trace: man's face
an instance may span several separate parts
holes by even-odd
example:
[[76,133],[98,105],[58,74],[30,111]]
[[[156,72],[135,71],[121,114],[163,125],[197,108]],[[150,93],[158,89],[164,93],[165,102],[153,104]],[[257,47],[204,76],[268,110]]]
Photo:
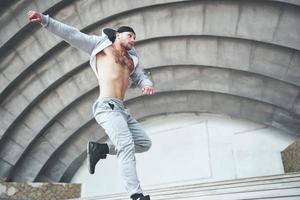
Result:
[[124,45],[127,50],[129,50],[134,46],[135,40],[136,37],[134,33],[130,32],[123,32],[121,33],[117,33],[120,40],[122,44],[123,45]]

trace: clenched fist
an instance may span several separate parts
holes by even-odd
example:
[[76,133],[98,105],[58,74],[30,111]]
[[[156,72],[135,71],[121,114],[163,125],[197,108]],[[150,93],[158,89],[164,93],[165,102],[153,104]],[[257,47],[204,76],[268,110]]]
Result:
[[155,93],[155,91],[153,87],[151,86],[144,86],[142,90],[143,94],[146,95],[154,95]]
[[32,10],[28,12],[27,15],[28,18],[30,22],[34,22],[41,23],[42,21],[42,14],[36,11],[32,11]]

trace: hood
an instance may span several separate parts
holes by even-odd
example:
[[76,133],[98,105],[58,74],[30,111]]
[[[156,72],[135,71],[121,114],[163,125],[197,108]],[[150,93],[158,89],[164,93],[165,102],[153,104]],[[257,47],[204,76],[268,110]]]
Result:
[[111,28],[104,28],[102,31],[102,36],[104,34],[108,36],[109,40],[112,42],[114,42],[116,38],[116,30],[115,30]]

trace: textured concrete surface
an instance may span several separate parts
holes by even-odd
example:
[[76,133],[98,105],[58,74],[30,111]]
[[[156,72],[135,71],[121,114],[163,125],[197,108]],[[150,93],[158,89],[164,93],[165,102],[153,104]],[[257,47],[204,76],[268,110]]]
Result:
[[296,172],[300,171],[300,140],[296,140],[293,144],[290,145],[285,149],[281,153],[282,158],[285,172]]
[[128,24],[134,27],[137,33],[136,47],[139,52],[141,65],[149,71],[158,91],[156,96],[148,98],[142,97],[139,90],[131,90],[125,99],[133,114],[140,120],[154,115],[178,112],[200,112],[223,113],[236,117],[253,121],[278,128],[282,131],[296,136],[300,135],[300,52],[300,3],[295,0],[261,0],[257,1],[217,0],[210,1],[180,0],[136,1],[124,0],[58,1],[60,0],[42,1],[27,0],[29,1],[4,1],[1,7],[0,22],[1,26],[0,37],[0,179],[4,181],[69,181],[84,159],[85,144],[89,139],[100,140],[105,137],[103,130],[98,127],[91,115],[91,105],[98,95],[97,80],[88,65],[88,55],[71,47],[39,26],[28,23],[24,15],[30,9],[37,9],[50,15],[89,34],[99,34],[103,27],[116,27],[122,24]]
[[39,199],[48,200],[61,200],[73,198],[77,198],[81,196],[81,185],[79,184],[70,184],[48,183],[27,183],[1,182],[0,185],[0,197],[1,199],[5,199],[16,200],[20,199],[41,200]]

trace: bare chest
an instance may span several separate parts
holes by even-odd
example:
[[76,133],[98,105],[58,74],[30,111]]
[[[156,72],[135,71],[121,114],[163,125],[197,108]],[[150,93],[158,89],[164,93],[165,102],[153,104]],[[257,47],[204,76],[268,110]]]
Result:
[[133,60],[132,59],[126,51],[125,52],[121,52],[111,47],[107,47],[109,48],[104,49],[104,51],[103,51],[106,56],[110,56],[114,61],[115,63],[123,68],[124,68],[130,72],[133,70],[134,66]]

